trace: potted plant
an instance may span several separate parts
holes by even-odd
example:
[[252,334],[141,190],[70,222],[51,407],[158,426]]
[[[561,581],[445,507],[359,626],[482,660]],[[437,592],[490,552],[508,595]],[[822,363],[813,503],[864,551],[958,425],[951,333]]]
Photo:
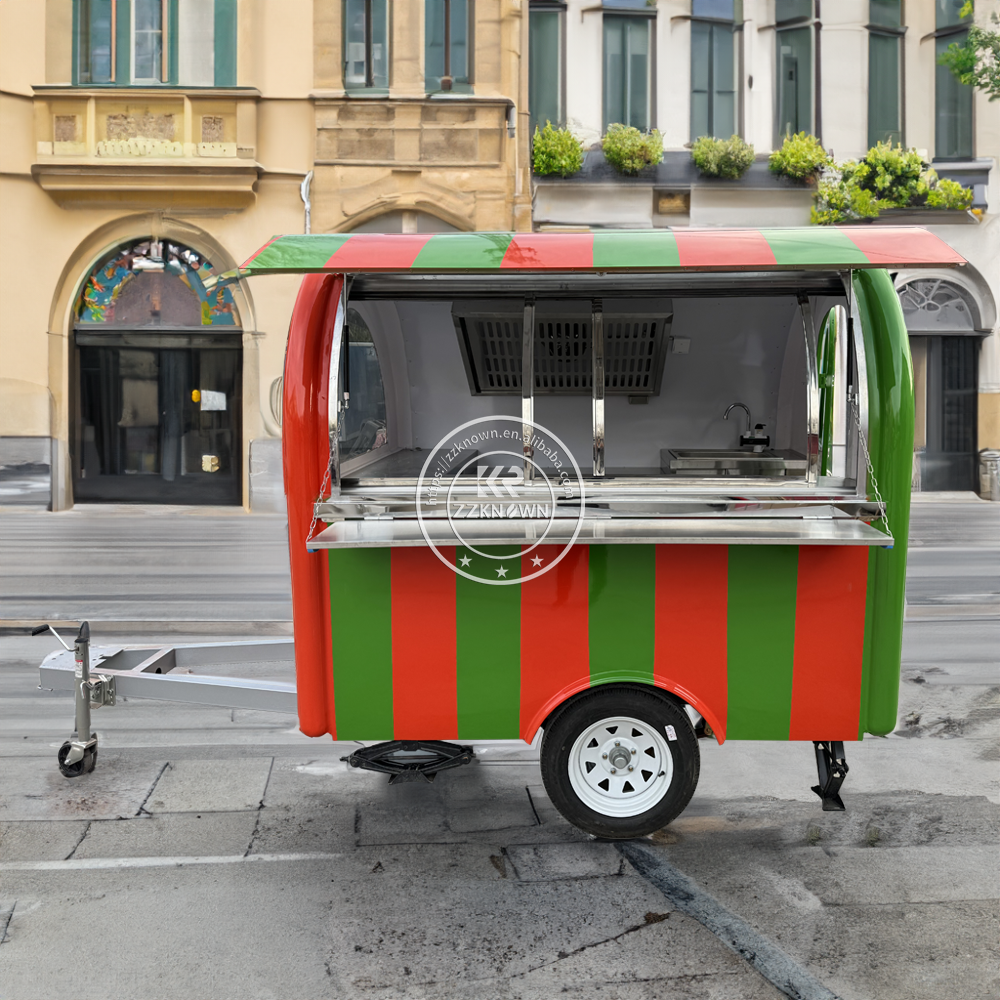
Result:
[[532,165],[534,173],[540,176],[555,175],[566,177],[580,171],[583,161],[583,144],[566,128],[555,128],[547,119],[544,129],[540,129],[536,126],[532,143]]
[[654,166],[663,160],[663,145],[661,133],[655,129],[647,133],[640,132],[637,128],[616,123],[610,125],[602,141],[602,147],[606,161],[622,174],[635,175],[648,166]]
[[692,158],[701,173],[706,176],[735,180],[741,178],[751,166],[755,157],[753,145],[747,143],[739,135],[732,135],[728,140],[706,136],[698,138],[692,146]]
[[832,158],[816,137],[805,132],[801,132],[793,135],[787,135],[781,147],[770,154],[769,165],[771,171],[780,175],[811,184],[815,184],[820,173],[832,163]]

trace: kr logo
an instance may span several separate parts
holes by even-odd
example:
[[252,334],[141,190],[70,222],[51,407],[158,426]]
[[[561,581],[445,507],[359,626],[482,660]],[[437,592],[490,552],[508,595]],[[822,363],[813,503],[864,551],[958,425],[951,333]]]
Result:
[[498,466],[491,469],[487,466],[477,466],[477,495],[479,499],[492,497],[503,498],[506,494],[516,499],[519,495],[516,486],[523,486],[524,481],[522,468],[515,466],[510,466],[508,475],[504,476],[505,466]]

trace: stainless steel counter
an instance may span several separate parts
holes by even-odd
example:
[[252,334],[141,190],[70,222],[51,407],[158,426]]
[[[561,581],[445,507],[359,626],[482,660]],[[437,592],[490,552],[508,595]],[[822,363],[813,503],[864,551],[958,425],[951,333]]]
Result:
[[[837,545],[892,546],[894,539],[863,521],[846,517],[781,517],[583,518],[576,544],[682,544]],[[416,518],[379,518],[342,520],[329,525],[308,544],[309,551],[332,548],[421,546],[427,543]],[[576,518],[558,518],[554,521],[511,519],[472,519],[457,521],[464,541],[479,545],[505,545],[537,542],[545,532],[544,544],[565,544],[571,540],[578,523]],[[422,526],[436,546],[462,544],[446,518],[425,519]]]

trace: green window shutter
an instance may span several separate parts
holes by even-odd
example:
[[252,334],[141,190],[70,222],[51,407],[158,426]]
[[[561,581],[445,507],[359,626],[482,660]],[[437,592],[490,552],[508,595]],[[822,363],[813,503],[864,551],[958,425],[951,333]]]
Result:
[[902,143],[900,87],[901,67],[901,36],[869,32],[868,147],[874,146],[876,142]]
[[691,26],[691,139],[694,140],[703,136],[712,135],[711,112],[711,45],[712,25],[698,21],[692,21]]
[[732,27],[725,25],[712,25],[712,58],[711,62],[712,76],[712,135],[724,138],[736,133],[736,90],[734,44],[734,33]]
[[178,0],[170,0],[168,7],[167,41],[168,47],[168,78],[162,82],[177,86],[179,76],[178,56],[179,46],[179,7]]
[[215,87],[232,87],[237,85],[237,0],[215,0],[214,38],[215,42]]
[[116,15],[116,52],[115,83],[120,86],[128,86],[131,82],[132,46],[132,4],[131,0],[118,0]]
[[530,124],[532,135],[536,125],[542,128],[548,120],[555,125],[563,125],[562,97],[561,34],[561,12],[554,10],[531,10],[529,25],[529,98]]
[[73,6],[75,44],[74,49],[74,82],[81,84],[99,84],[111,82],[111,55],[112,9],[111,0],[81,0]]
[[777,122],[776,145],[780,144],[785,135],[803,131],[811,133],[813,129],[813,28],[808,26],[781,30],[776,33],[777,55],[777,92],[779,113]]
[[869,24],[887,27],[898,28],[902,27],[901,0],[869,0]]
[[[935,65],[935,157],[941,159],[954,159],[971,158],[973,154],[972,127],[973,95],[971,87],[958,81],[947,66]],[[967,36],[964,32],[935,39],[936,55],[940,56],[952,43],[964,44]]]
[[935,4],[936,10],[936,29],[954,26],[964,22],[961,13],[966,0],[936,0]]
[[691,140],[707,135],[726,139],[736,132],[736,79],[734,33],[733,25],[693,21],[691,25],[692,39],[691,65],[692,77]]
[[613,123],[620,123],[633,126],[643,131],[650,129],[650,91],[651,71],[649,51],[650,27],[648,18],[631,16],[613,16],[604,14],[604,129]]

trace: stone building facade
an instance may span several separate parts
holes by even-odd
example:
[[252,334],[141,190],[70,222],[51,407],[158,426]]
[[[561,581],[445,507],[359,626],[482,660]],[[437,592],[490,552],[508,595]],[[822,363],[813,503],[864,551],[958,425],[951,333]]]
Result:
[[287,325],[299,278],[283,276],[219,287],[206,279],[237,266],[274,234],[348,230],[421,231],[530,228],[530,176],[527,163],[526,1],[517,0],[88,0],[13,0],[0,6],[0,199],[4,237],[0,244],[0,282],[6,307],[0,323],[0,502],[67,508],[78,501],[241,505],[249,509],[283,509],[280,469],[280,384]]

